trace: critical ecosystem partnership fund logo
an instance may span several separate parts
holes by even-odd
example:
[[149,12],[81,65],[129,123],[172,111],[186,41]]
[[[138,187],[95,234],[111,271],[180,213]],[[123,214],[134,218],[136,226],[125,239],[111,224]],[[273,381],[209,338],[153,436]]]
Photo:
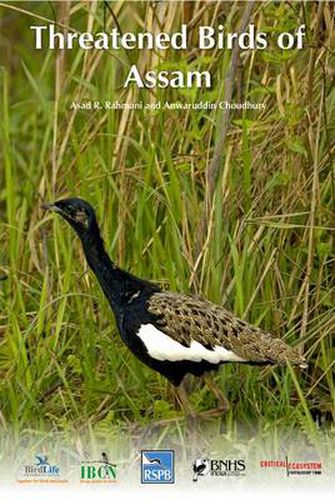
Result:
[[200,458],[195,460],[193,464],[193,481],[197,482],[200,477],[210,476],[215,477],[239,477],[245,475],[246,467],[245,460],[241,459],[204,459]]
[[113,463],[109,462],[107,454],[104,452],[101,453],[101,458],[96,460],[84,461],[81,462],[81,466],[80,483],[115,483],[117,480],[117,465]]
[[174,450],[141,450],[141,484],[172,484],[175,482],[174,459]]
[[261,468],[274,469],[280,469],[285,472],[287,477],[294,475],[297,476],[317,476],[322,474],[322,461],[290,461],[287,455],[284,460],[263,460],[259,463]]

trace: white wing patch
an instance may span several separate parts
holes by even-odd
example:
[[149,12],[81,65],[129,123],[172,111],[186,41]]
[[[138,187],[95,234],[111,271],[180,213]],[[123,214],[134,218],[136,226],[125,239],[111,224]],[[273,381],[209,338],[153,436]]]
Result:
[[190,361],[199,362],[203,360],[215,364],[226,361],[235,362],[242,362],[246,361],[238,356],[233,352],[228,350],[221,346],[214,346],[213,350],[207,349],[199,342],[192,340],[190,346],[186,347],[168,336],[151,324],[146,324],[141,326],[137,334],[141,339],[145,345],[150,356],[156,360],[165,361]]

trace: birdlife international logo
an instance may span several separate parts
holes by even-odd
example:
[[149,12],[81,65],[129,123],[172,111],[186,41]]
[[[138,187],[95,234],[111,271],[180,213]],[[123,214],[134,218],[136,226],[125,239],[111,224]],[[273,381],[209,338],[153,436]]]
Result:
[[241,459],[222,459],[224,460],[217,459],[197,458],[193,463],[193,481],[197,482],[200,477],[210,476],[217,477],[236,477],[245,476],[246,466],[245,460]]
[[80,479],[80,483],[116,483],[117,479],[117,465],[110,462],[106,453],[102,451],[100,459],[83,461],[81,462]]
[[61,478],[61,470],[59,465],[57,464],[50,463],[47,454],[37,454],[34,458],[34,462],[25,464],[19,468],[18,476],[17,481],[21,483],[64,483],[69,481]]
[[141,450],[141,484],[173,484],[175,481],[174,450]]

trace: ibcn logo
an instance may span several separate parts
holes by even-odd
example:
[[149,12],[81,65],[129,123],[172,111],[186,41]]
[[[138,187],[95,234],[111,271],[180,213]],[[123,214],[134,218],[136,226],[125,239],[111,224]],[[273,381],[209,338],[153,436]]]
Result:
[[83,483],[115,483],[117,479],[117,465],[109,462],[106,454],[103,451],[101,460],[91,461],[83,461],[81,465],[81,472],[80,481]]

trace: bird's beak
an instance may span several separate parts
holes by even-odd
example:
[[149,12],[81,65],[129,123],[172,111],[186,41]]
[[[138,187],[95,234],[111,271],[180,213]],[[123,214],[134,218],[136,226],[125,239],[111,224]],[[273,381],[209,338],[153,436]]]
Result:
[[54,203],[42,203],[41,206],[42,209],[51,211],[59,213],[62,213],[62,210]]

